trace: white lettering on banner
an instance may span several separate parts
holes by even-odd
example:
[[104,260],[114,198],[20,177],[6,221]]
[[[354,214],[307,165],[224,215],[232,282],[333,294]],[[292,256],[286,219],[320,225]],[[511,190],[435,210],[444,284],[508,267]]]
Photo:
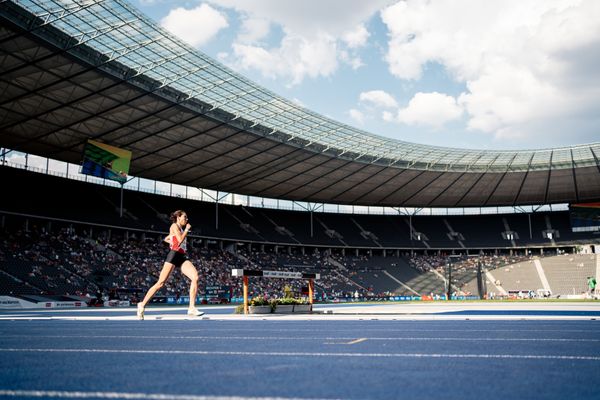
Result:
[[110,301],[105,301],[104,304],[105,307],[126,307],[130,306],[130,301],[126,300],[108,300]]
[[12,297],[6,296],[0,296],[0,308],[21,308],[21,305],[18,299]]
[[0,309],[29,309],[52,308],[61,308],[74,307],[76,308],[87,307],[87,303],[80,301],[58,302],[41,302],[37,303],[28,301],[22,299],[9,296],[0,296]]
[[302,278],[302,273],[298,272],[275,271],[263,271],[263,275],[264,277],[273,278],[294,278],[298,279]]
[[[240,269],[231,269],[232,276],[244,277],[243,276],[260,276],[268,278],[281,278],[300,279],[304,279],[303,273],[299,272],[281,271],[257,271],[251,270],[251,271]],[[321,274],[313,274],[306,277],[313,277],[313,279],[319,279]]]
[[76,308],[87,307],[87,303],[73,301],[71,302],[49,302],[45,303],[45,307],[48,308]]

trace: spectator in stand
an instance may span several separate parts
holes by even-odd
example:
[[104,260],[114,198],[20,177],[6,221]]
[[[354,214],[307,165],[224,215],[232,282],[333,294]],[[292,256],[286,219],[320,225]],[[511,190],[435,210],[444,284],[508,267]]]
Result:
[[589,293],[590,297],[593,297],[595,295],[595,291],[597,283],[597,282],[595,278],[596,277],[591,276],[587,277],[587,284],[589,289]]

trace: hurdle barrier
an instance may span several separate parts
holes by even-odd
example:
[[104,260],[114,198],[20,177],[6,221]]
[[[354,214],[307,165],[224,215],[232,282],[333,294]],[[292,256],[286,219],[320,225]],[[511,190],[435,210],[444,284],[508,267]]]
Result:
[[309,302],[312,306],[314,295],[314,279],[320,279],[320,274],[316,273],[308,273],[285,271],[268,271],[258,270],[236,269],[232,269],[232,276],[243,278],[243,290],[244,310],[244,314],[249,314],[248,303],[248,297],[249,277],[279,278],[282,279],[308,279],[309,298]]

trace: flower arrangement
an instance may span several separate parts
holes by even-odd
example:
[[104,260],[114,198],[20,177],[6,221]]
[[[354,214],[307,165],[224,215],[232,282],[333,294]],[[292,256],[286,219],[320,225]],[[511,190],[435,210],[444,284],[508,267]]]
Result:
[[[270,307],[272,313],[279,306],[307,306],[311,303],[305,298],[286,297],[275,299],[277,298],[269,299],[263,295],[259,295],[250,299],[248,303],[249,307]],[[244,312],[243,304],[236,306],[235,314],[236,313],[240,314]],[[280,307],[280,309],[286,309],[290,307]],[[291,308],[289,312],[292,312],[293,308]],[[259,311],[259,313],[263,313],[265,311]],[[310,307],[307,311],[310,311]],[[249,311],[252,313],[252,310]]]
[[273,300],[273,303],[275,303],[275,305],[292,305],[301,304],[301,301],[302,300],[291,297],[286,297],[282,298]]
[[274,300],[275,304],[288,305],[296,305],[309,304],[309,303],[308,299],[296,298],[283,298]]
[[271,302],[263,295],[253,297],[249,302],[249,305],[252,306],[264,306],[271,305]]
[[[269,307],[271,311],[268,312],[272,312],[274,306],[273,302],[268,300],[265,295],[259,295],[252,298],[248,301],[248,306],[251,307]],[[244,312],[244,306],[245,305],[241,304],[236,307],[236,308],[234,312],[237,314],[243,314]]]

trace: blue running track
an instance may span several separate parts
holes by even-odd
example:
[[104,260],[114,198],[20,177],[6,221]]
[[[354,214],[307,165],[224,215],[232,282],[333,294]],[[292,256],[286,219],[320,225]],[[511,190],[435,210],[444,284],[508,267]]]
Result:
[[0,321],[0,399],[44,398],[213,399],[237,398],[326,399],[559,399],[600,398],[597,385],[600,374],[600,321],[590,320],[493,321],[487,320],[400,321],[380,320],[203,320],[89,321],[37,320]]

